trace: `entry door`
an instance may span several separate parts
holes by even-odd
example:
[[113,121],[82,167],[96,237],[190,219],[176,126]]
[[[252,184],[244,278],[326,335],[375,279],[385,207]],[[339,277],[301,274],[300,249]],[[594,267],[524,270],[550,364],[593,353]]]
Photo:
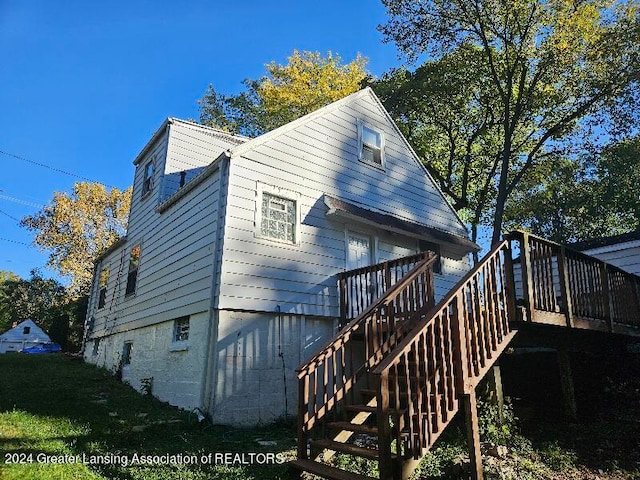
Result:
[[347,263],[346,270],[352,270],[370,265],[372,257],[371,246],[371,241],[370,237],[358,234],[352,232],[348,232],[348,244]]

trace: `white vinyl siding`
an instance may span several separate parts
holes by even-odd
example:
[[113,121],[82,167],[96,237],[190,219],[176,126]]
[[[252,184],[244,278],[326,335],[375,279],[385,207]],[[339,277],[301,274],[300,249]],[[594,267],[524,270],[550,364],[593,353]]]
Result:
[[640,240],[622,243],[583,251],[586,254],[593,256],[633,274],[640,275]]
[[[102,261],[103,265],[110,265],[111,270],[105,307],[99,310],[94,309],[94,335],[99,336],[133,329],[209,310],[213,293],[213,280],[216,236],[218,232],[218,209],[220,170],[217,170],[186,195],[162,213],[156,212],[157,202],[134,200],[126,244],[110,254]],[[175,160],[185,158],[182,143],[175,141],[173,137],[192,135],[190,130],[186,131],[181,124],[171,125],[172,137],[167,155],[167,135],[158,139],[157,144],[148,154],[163,159],[168,155],[168,163],[181,164]],[[136,293],[125,300],[125,294],[130,248],[141,243],[141,259],[136,281]],[[141,185],[143,180],[142,169],[137,169],[136,185]],[[91,300],[97,307],[98,293],[96,288]],[[155,168],[160,172],[164,165],[159,163]],[[223,149],[217,150],[212,155],[218,155]]]
[[[330,195],[371,209],[466,237],[465,229],[371,97],[362,96],[353,102],[273,138],[231,159],[227,213],[225,222],[224,255],[219,308],[273,311],[279,306],[283,312],[322,316],[338,316],[338,303],[335,274],[345,269],[345,224],[327,218],[323,195]],[[263,238],[255,238],[255,190],[257,182],[286,188],[300,193],[299,207],[301,220],[299,234],[299,246],[275,243]],[[382,133],[385,138],[385,172],[358,161],[358,119]],[[445,262],[448,269],[438,282],[437,288],[439,292],[455,284],[468,268],[468,262],[449,259]],[[385,232],[377,232],[383,238]]]

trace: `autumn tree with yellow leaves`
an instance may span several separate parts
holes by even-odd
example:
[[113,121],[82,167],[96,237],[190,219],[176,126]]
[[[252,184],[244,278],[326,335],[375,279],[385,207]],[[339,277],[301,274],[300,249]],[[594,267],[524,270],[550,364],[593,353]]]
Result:
[[97,256],[126,234],[132,189],[120,190],[116,188],[108,189],[103,184],[87,182],[76,182],[71,194],[64,192],[55,192],[52,201],[36,214],[24,217],[20,224],[35,233],[34,243],[49,254],[47,265],[64,277],[70,279],[69,292],[73,297],[88,294],[93,274],[93,264]]
[[248,79],[244,81],[247,90],[237,95],[219,94],[211,84],[203,98],[199,100],[200,110],[200,122],[206,125],[253,137],[269,131],[359,90],[367,77],[366,68],[367,60],[359,55],[349,63],[343,64],[341,57],[330,52],[325,56],[318,52],[300,51],[294,50],[286,65],[279,64],[274,61],[264,66],[268,74],[259,79]]

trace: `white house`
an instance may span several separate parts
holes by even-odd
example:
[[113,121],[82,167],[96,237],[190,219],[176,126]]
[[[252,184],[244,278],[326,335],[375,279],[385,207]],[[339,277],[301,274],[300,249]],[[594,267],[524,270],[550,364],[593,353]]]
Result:
[[128,234],[97,261],[87,317],[85,360],[114,370],[121,368],[122,378],[138,389],[149,388],[156,397],[183,408],[207,411],[215,422],[234,424],[265,422],[296,411],[296,367],[334,334],[339,312],[336,273],[430,249],[441,253],[441,263],[435,280],[437,296],[443,296],[469,269],[468,253],[479,247],[469,241],[466,229],[370,88],[365,89],[252,140],[177,119],[167,119],[134,161],[136,168]]
[[34,322],[28,319],[16,325],[4,333],[0,335],[0,354],[11,352],[18,352],[25,348],[37,345],[51,343],[50,337]]
[[593,256],[633,274],[640,275],[640,230],[615,236],[592,239],[570,245],[571,248],[581,251],[586,254]]

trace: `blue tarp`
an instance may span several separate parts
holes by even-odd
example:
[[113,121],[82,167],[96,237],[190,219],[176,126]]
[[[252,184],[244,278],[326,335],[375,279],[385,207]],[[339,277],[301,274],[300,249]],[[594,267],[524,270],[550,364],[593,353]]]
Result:
[[25,348],[20,351],[21,353],[34,354],[56,353],[61,351],[61,347],[56,343],[49,343],[47,344],[36,345],[29,347]]

